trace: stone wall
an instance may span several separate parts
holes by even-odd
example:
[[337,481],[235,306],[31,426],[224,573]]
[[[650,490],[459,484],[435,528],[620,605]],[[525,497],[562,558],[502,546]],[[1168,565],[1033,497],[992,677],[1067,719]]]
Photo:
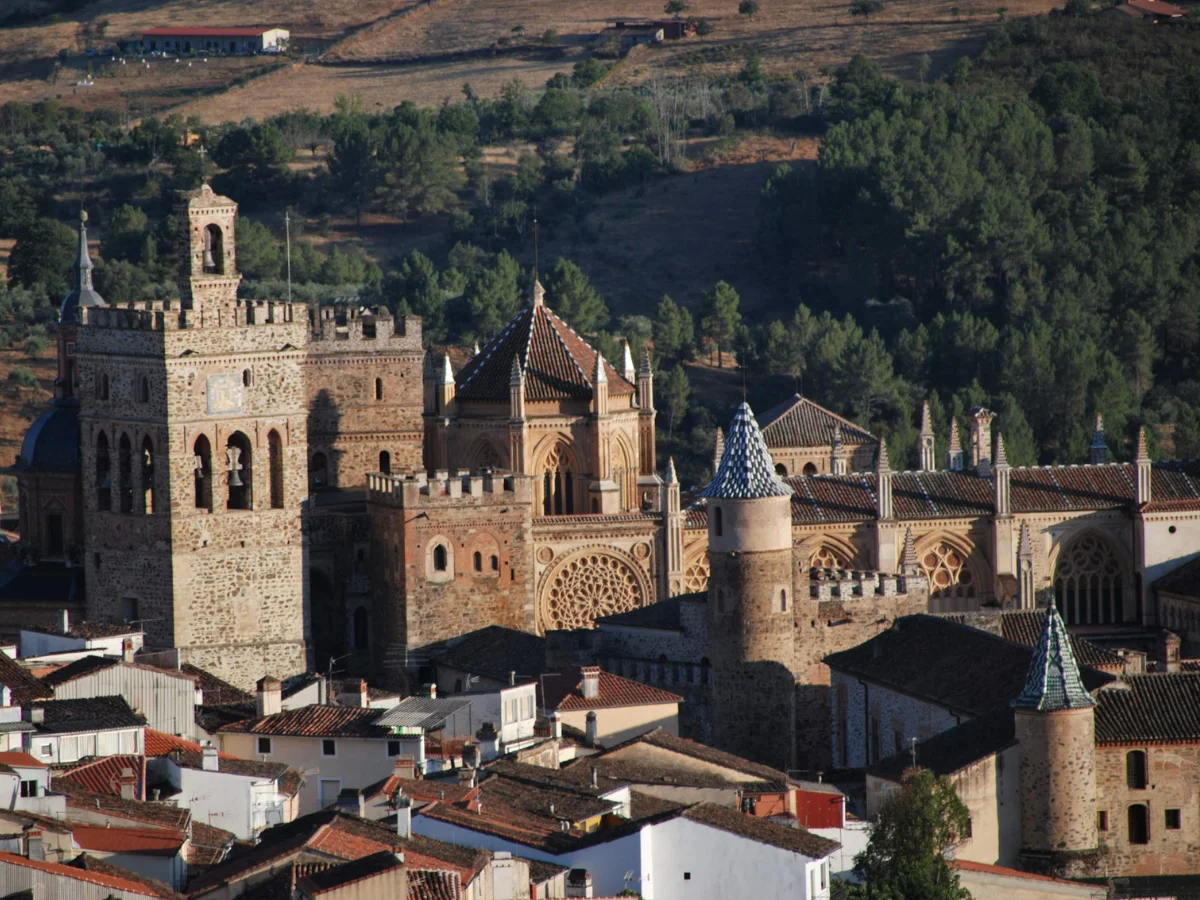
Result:
[[423,647],[493,624],[531,632],[535,630],[529,478],[519,475],[453,476],[443,472],[415,477],[368,476],[368,504],[372,550],[370,555],[380,639],[378,662],[390,683],[401,683],[409,670],[424,663]]
[[[1139,875],[1190,874],[1200,870],[1200,744],[1163,744],[1159,745],[1099,745],[1095,747],[1096,811],[1106,813],[1107,829],[1098,833],[1103,853],[1100,859],[1101,874]],[[1131,844],[1127,810],[1136,803],[1148,807],[1149,843]],[[1127,756],[1132,750],[1146,753],[1147,780],[1145,789],[1131,788],[1127,780]],[[1171,830],[1167,827],[1167,810],[1179,810],[1180,828]]]
[[1096,800],[1097,792],[1094,759],[1094,713],[1091,707],[1046,712],[1020,709],[1015,711],[1015,731],[1021,750],[1019,774],[1021,803],[1021,831],[1023,847],[1035,858],[1060,856],[1094,850],[1097,846]]

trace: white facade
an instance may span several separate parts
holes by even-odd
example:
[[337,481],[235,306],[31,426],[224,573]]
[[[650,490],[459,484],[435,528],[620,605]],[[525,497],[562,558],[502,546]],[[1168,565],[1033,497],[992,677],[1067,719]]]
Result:
[[28,736],[26,751],[40,761],[49,764],[73,762],[88,756],[141,755],[145,752],[144,727],[68,733],[35,733]]
[[292,737],[234,733],[219,733],[222,752],[242,758],[284,763],[289,767],[305,774],[305,782],[300,791],[298,815],[307,815],[335,803],[341,790],[349,788],[363,788],[393,774],[396,755],[412,755],[420,765],[424,763],[423,737],[356,738]]
[[140,631],[134,631],[98,638],[82,638],[59,634],[53,634],[23,629],[20,633],[20,657],[24,660],[35,657],[57,654],[79,654],[71,657],[58,657],[57,662],[68,662],[87,655],[121,656],[123,643],[127,639],[131,640],[135,651],[142,649],[144,634]]
[[147,727],[172,735],[191,737],[196,736],[195,711],[196,689],[194,679],[184,674],[134,665],[116,664],[57,685],[54,690],[56,699],[81,699],[121,695],[132,709],[147,717]]
[[[489,721],[497,729],[500,745],[496,752],[501,755],[527,746],[535,741],[534,728],[536,717],[536,681],[503,687],[497,690],[476,692],[459,695],[471,702],[470,719],[477,727]],[[467,735],[455,735],[463,738]]]
[[418,814],[413,816],[413,832],[446,841],[545,861],[571,868],[585,868],[592,875],[594,896],[613,896],[630,887],[647,900],[725,900],[747,897],[791,898],[795,900],[826,900],[830,895],[830,867],[828,858],[814,859],[679,816],[642,827],[637,833],[556,855],[493,835],[475,831]]
[[177,805],[190,810],[194,819],[233,832],[240,840],[253,840],[266,828],[291,821],[293,817],[289,797],[279,791],[277,779],[237,774],[182,765],[169,757],[162,757],[148,761],[156,775],[160,770],[172,787],[178,790]]

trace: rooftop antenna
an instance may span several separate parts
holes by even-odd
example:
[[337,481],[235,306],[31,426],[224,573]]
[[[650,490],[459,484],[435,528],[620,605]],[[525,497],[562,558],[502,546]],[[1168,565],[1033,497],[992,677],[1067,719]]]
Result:
[[291,278],[290,251],[290,210],[285,210],[285,235],[287,282],[287,299],[290,304],[292,299]]

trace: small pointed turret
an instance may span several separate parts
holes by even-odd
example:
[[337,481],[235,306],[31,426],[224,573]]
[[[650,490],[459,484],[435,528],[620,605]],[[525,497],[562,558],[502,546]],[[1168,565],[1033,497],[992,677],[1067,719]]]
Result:
[[1140,506],[1150,502],[1152,498],[1152,462],[1149,456],[1145,425],[1139,428],[1135,460],[1136,472],[1136,487],[1135,498],[1136,504]]
[[593,398],[593,412],[597,415],[608,415],[608,400],[609,388],[605,362],[602,354],[597,352],[592,376]]
[[935,450],[935,438],[933,430],[929,401],[923,402],[921,427],[919,435],[920,459],[920,468],[925,471],[932,471],[936,469]]
[[665,483],[669,485],[679,484],[673,457],[669,457]]
[[448,354],[443,354],[440,376],[440,384],[445,385],[452,385],[454,382],[454,374],[450,359]]
[[951,420],[949,441],[947,466],[950,471],[962,471],[964,464],[964,456],[959,436],[957,419],[952,416]]
[[536,308],[544,305],[545,290],[540,281],[535,275],[531,291],[531,306]]
[[893,517],[892,473],[887,451],[886,440],[881,438],[879,448],[876,467],[876,510],[879,520],[887,520]]
[[995,468],[1011,468],[1008,463],[1006,455],[1005,447],[1002,433],[998,433],[995,454]]
[[1094,465],[1100,465],[1108,462],[1109,454],[1105,439],[1102,414],[1098,412],[1096,416],[1092,441],[1089,450],[1090,462]]
[[634,365],[629,341],[627,339],[623,341],[623,369],[622,373],[625,380],[631,383],[635,382],[637,376],[637,372]]
[[480,353],[480,348],[478,342],[479,341],[475,341],[473,345],[473,356],[478,356]]
[[1047,610],[1040,639],[1035,647],[1026,683],[1022,692],[1011,704],[1015,709],[1035,710],[1043,712],[1091,707],[1095,705],[1095,701],[1084,687],[1067,629],[1055,605],[1051,603]]
[[525,374],[521,367],[519,355],[513,357],[510,379],[510,418],[514,421],[519,421],[525,419]]
[[792,495],[792,489],[785,484],[777,473],[758,424],[748,404],[744,402],[738,406],[717,470],[710,484],[699,495],[708,498],[757,499]]
[[835,475],[846,475],[848,470],[848,463],[845,450],[840,422],[835,421],[831,441],[831,473]]
[[87,213],[81,209],[77,241],[77,254],[74,263],[75,275],[73,289],[63,301],[60,307],[60,320],[68,323],[73,322],[79,308],[90,306],[107,306],[105,302],[93,286],[93,271],[94,265],[90,257],[86,227]]
[[1010,490],[1011,486],[1011,467],[1008,463],[1002,433],[997,434],[993,485],[994,489],[994,507],[997,516],[1009,516],[1011,512]]
[[1027,521],[1022,521],[1019,536],[1017,554],[1018,576],[1018,609],[1033,609],[1037,606],[1034,594],[1034,563],[1033,548],[1029,526]]
[[906,528],[901,555],[901,574],[908,576],[916,576],[920,574],[920,570],[913,537],[911,526]]

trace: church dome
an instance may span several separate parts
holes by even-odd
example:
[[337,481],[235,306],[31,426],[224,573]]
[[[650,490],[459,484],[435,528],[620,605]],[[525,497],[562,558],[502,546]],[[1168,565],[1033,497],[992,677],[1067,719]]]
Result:
[[75,280],[73,289],[62,302],[60,309],[60,322],[71,322],[75,320],[77,310],[82,307],[107,305],[93,286],[92,279],[93,264],[88,250],[86,226],[87,214],[81,211],[80,217],[77,258],[74,265],[75,271]]
[[23,471],[64,472],[78,472],[80,468],[80,429],[77,404],[72,402],[58,402],[35,421],[26,434],[16,464],[16,469]]
[[[526,398],[530,401],[589,400],[592,396],[597,352],[560,318],[541,302],[541,285],[535,283],[532,306],[525,308],[469,361],[457,375],[456,399],[461,400],[509,402],[514,360],[519,360],[526,377]],[[636,388],[605,360],[604,367],[610,397],[633,395]]]

